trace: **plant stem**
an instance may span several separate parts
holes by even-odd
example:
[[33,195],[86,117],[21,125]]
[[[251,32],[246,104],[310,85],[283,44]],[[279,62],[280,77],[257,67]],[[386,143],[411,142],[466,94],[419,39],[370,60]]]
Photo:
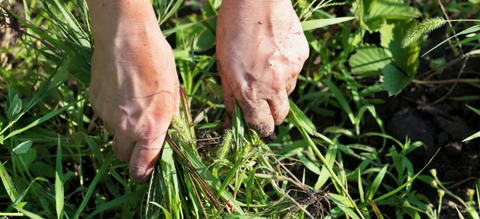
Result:
[[430,81],[414,80],[416,79],[412,80],[413,83],[422,84],[442,84],[455,83],[459,83],[476,82],[480,82],[480,79],[450,79],[444,80]]
[[479,19],[452,19],[454,20],[449,20],[447,21],[455,22],[459,22],[474,21],[480,21]]
[[363,215],[359,209],[354,201],[346,190],[341,182],[337,176],[336,176],[331,167],[329,167],[328,163],[316,146],[315,144],[310,137],[303,127],[299,126],[296,128],[298,128],[301,134],[306,140],[314,152],[319,158],[322,163],[330,174],[333,180],[336,184],[338,184],[341,189],[345,194],[361,218],[364,219]]

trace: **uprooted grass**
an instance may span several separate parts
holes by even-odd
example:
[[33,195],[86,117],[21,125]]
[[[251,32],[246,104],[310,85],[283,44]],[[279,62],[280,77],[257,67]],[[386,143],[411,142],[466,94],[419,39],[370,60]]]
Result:
[[[145,209],[145,218],[197,218],[201,215],[205,218],[231,217],[232,215],[255,216],[273,218],[318,218],[329,214],[331,208],[328,193],[320,189],[314,190],[297,179],[276,157],[270,148],[260,140],[256,133],[246,128],[243,122],[240,109],[236,106],[231,132],[227,131],[221,143],[213,150],[199,153],[196,136],[189,123],[191,117],[188,105],[183,105],[183,119],[175,117],[172,124],[174,128],[169,133],[158,165],[150,182]],[[186,93],[182,92],[182,103],[187,103]]]

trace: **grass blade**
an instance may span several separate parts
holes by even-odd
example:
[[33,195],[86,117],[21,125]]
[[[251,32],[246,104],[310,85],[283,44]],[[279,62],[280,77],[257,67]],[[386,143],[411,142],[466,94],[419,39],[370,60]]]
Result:
[[25,210],[24,209],[15,207],[15,209],[16,209],[20,212],[24,214],[26,216],[32,219],[42,219],[44,218],[40,216],[29,211]]
[[355,17],[341,17],[337,18],[319,19],[305,21],[301,23],[303,31],[306,31],[316,29],[323,27],[340,23],[348,21],[355,19]]
[[371,200],[368,200],[368,201],[372,207],[374,211],[376,216],[377,216],[377,219],[384,219],[383,215],[382,214],[375,203]]
[[[13,131],[3,139],[3,141],[9,138],[21,133],[38,125],[50,119],[64,111],[73,106],[77,104],[77,103],[82,100],[78,100],[71,103],[66,106],[59,109],[53,111],[43,116],[26,126],[19,129]],[[8,128],[8,127],[9,126],[5,127]]]
[[453,38],[454,38],[460,35],[463,35],[475,32],[480,30],[480,25],[477,25],[470,27],[452,36],[438,44],[434,47],[423,54],[421,57],[423,57],[440,46],[441,45],[447,42]]
[[57,148],[56,167],[55,188],[56,209],[57,214],[57,218],[59,219],[63,217],[64,199],[64,191],[63,176],[62,155],[61,145],[60,140],[60,136],[58,136]]
[[[329,165],[329,168],[333,168],[334,163],[337,152],[338,146],[337,144],[331,144],[327,152],[326,157],[327,165]],[[320,189],[327,181],[330,177],[330,175],[326,167],[324,166],[323,165],[320,174],[316,183],[314,187],[314,190]]]
[[[102,205],[88,216],[86,219],[89,219],[106,210],[110,209],[127,202],[134,200],[141,199],[142,197],[145,193],[145,189],[144,189],[129,193],[128,193]],[[155,203],[151,202],[149,203],[153,204]]]
[[378,174],[368,190],[366,195],[366,199],[369,200],[373,198],[383,179],[386,173],[387,169],[389,165],[387,163]]
[[[414,176],[408,181],[397,188],[388,193],[385,194],[373,200],[375,202],[379,202],[377,201],[383,200],[395,194],[413,182],[426,168],[433,160],[439,152],[440,151],[440,147],[437,151],[425,166]],[[365,207],[369,204],[367,203],[363,203],[358,206],[361,208]]]
[[113,153],[110,153],[102,165],[88,189],[86,194],[82,202],[76,212],[73,218],[78,219],[83,210],[86,206],[94,191],[101,178],[104,176],[113,158]]
[[159,204],[155,202],[150,202],[150,204],[152,204],[162,209],[165,215],[165,218],[168,219],[172,219],[172,217],[170,213],[169,213],[167,209],[166,209],[162,206]]
[[356,120],[354,115],[347,101],[342,93],[335,84],[328,80],[323,80],[323,84],[324,82],[330,89],[334,95],[334,96],[347,114],[352,124],[356,124]]
[[315,126],[306,116],[291,100],[290,102],[290,108],[293,112],[293,114],[299,122],[302,127],[311,135],[314,135],[316,128]]
[[5,189],[12,202],[15,202],[18,198],[19,196],[17,191],[13,183],[11,178],[2,162],[0,160],[0,178]]
[[361,173],[360,171],[357,172],[358,174],[357,173],[358,177],[358,193],[359,191],[360,200],[362,203],[365,202],[364,195],[364,190],[362,182]]

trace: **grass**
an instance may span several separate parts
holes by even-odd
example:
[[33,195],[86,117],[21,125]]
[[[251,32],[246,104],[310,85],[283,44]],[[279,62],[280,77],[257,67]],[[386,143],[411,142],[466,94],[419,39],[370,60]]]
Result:
[[[2,11],[2,26],[0,60],[0,179],[0,217],[61,218],[264,218],[388,218],[440,218],[443,197],[454,197],[450,204],[464,217],[478,218],[478,188],[470,189],[466,200],[451,192],[428,167],[434,156],[420,168],[415,168],[408,156],[413,152],[427,148],[422,142],[413,142],[409,139],[395,139],[386,132],[385,126],[375,107],[383,101],[371,97],[386,90],[392,94],[399,92],[413,80],[418,63],[414,62],[419,52],[418,40],[404,41],[399,34],[417,34],[411,38],[423,40],[421,35],[429,31],[425,24],[415,31],[418,9],[400,2],[393,8],[383,1],[296,1],[295,6],[310,45],[311,53],[291,98],[289,115],[285,123],[277,127],[276,139],[261,139],[244,125],[240,108],[236,108],[231,130],[222,130],[225,109],[215,67],[216,57],[210,53],[215,44],[216,17],[219,1],[209,0],[203,5],[191,0],[191,8],[198,8],[199,13],[181,17],[178,13],[186,8],[182,1],[153,1],[163,33],[175,42],[174,53],[182,86],[182,116],[173,120],[163,152],[149,184],[136,186],[128,177],[128,165],[115,159],[111,150],[112,139],[92,112],[87,94],[90,75],[90,61],[93,44],[88,12],[84,1],[35,0],[23,3],[20,12],[7,5]],[[447,39],[462,35],[468,36],[455,47],[478,41],[474,25],[459,30]],[[427,197],[412,186],[419,181],[429,183],[438,191],[438,197]],[[369,44],[367,33],[380,33],[381,46]],[[433,18],[443,13],[433,6],[421,16]],[[319,122],[327,118],[334,119],[335,123],[321,131]],[[367,117],[375,121],[376,127],[365,127]],[[464,7],[449,6],[451,10],[469,13]],[[381,140],[376,144],[364,143],[373,138]],[[367,78],[375,78],[375,83],[363,83]],[[432,207],[433,200],[439,200],[438,206]],[[393,18],[383,11],[395,13]],[[467,54],[477,54],[475,48]],[[448,19],[441,19],[444,25]]]

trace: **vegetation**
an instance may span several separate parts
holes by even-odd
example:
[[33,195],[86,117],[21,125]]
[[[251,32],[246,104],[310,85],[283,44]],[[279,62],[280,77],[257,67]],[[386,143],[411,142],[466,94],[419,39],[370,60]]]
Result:
[[[243,123],[241,111],[237,106],[230,130],[224,130],[225,113],[214,51],[216,19],[221,0],[194,1],[152,1],[164,34],[172,44],[182,86],[181,117],[174,118],[160,159],[149,184],[136,186],[128,177],[128,164],[116,161],[111,150],[112,138],[92,112],[88,98],[91,56],[94,45],[86,3],[81,0],[59,0],[1,1],[0,61],[0,217],[63,218],[347,218],[452,218],[452,212],[442,209],[452,208],[455,218],[479,218],[480,195],[477,187],[467,187],[463,195],[453,191],[451,185],[462,184],[462,179],[447,183],[437,175],[442,170],[430,167],[443,145],[423,162],[413,159],[415,153],[431,150],[432,146],[408,136],[398,139],[387,130],[386,122],[378,109],[389,99],[397,98],[402,92],[427,84],[449,85],[437,100],[421,106],[443,103],[460,102],[466,109],[477,113],[479,95],[450,97],[458,86],[468,86],[478,93],[479,79],[464,77],[470,59],[479,54],[479,0],[440,2],[442,1],[362,0],[341,2],[309,0],[293,1],[310,45],[311,55],[298,79],[297,88],[291,96],[289,116],[272,137],[261,139]],[[460,66],[455,76],[436,80],[433,76],[452,66]],[[442,38],[439,42],[430,40],[427,35],[433,31]],[[431,56],[434,51],[447,48],[449,55]],[[479,133],[464,139],[464,143],[477,139]],[[426,78],[419,68],[428,69]],[[425,185],[436,193],[428,192]]]

